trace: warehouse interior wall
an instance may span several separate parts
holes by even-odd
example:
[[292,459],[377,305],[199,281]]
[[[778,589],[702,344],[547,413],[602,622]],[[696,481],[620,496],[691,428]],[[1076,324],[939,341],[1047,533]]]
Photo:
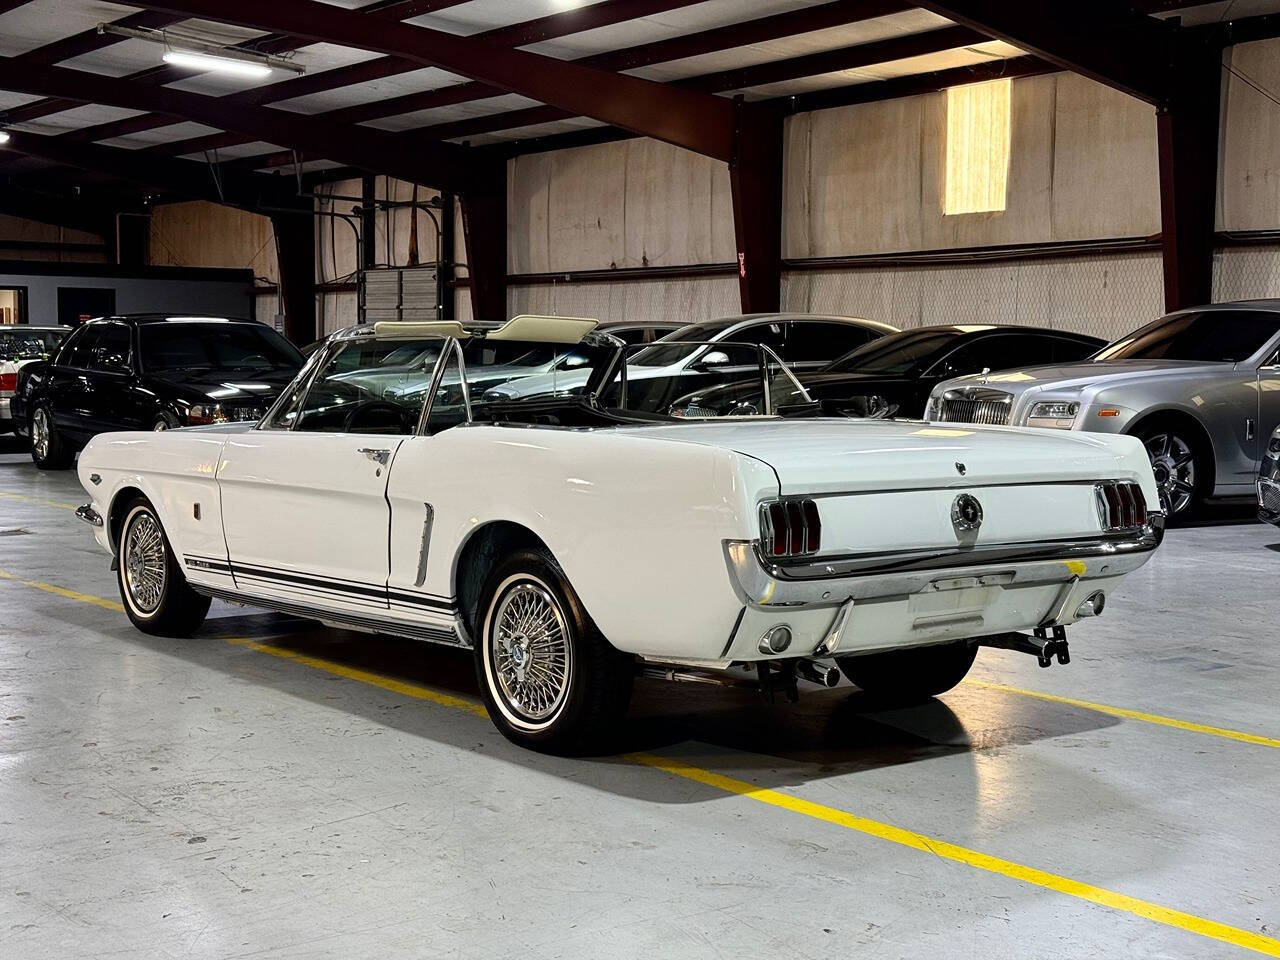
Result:
[[[101,235],[80,230],[29,220],[14,216],[0,214],[0,243],[4,246],[3,259],[72,262],[102,263],[107,261],[106,245]],[[95,247],[99,249],[75,249],[78,247]]]

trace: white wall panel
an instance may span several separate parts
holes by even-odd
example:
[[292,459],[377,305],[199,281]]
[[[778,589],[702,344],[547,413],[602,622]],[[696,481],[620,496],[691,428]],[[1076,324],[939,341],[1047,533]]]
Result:
[[782,305],[787,310],[860,316],[904,328],[937,323],[1018,323],[1065,329],[1111,339],[1162,313],[1162,280],[1159,254],[1152,253],[1019,261],[985,264],[880,268],[817,272],[799,271],[784,274]]
[[1007,244],[1149,235],[1159,230],[1158,181],[1155,114],[1150,107],[1086,79],[1065,73],[1012,81],[1011,151],[1007,208],[1004,212],[942,216],[945,145],[945,95],[940,93],[800,114],[787,121],[784,248],[787,258],[823,257]]
[[508,308],[510,316],[525,313],[534,314],[593,317],[603,322],[634,321],[669,321],[687,323],[741,312],[736,277],[708,277],[671,280],[643,280],[603,283],[544,284],[509,287]]
[[727,165],[655,141],[638,139],[513,158],[508,167],[508,270],[516,274],[728,262],[735,258]]
[[1216,303],[1241,299],[1280,298],[1280,245],[1275,246],[1236,247],[1219,250],[1215,256],[1213,290],[1213,298]]
[[[1222,76],[1225,87],[1218,220],[1218,229],[1229,231],[1269,230],[1280,229],[1280,108],[1266,95],[1229,71]],[[1224,61],[1233,69],[1267,91],[1280,90],[1280,39],[1236,45],[1227,49]]]

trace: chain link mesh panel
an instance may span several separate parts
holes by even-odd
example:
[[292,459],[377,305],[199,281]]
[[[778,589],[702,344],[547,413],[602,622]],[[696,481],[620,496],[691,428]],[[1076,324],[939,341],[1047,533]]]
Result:
[[676,279],[622,281],[618,282],[545,284],[510,287],[508,291],[509,315],[530,314],[592,317],[602,322],[639,321],[666,321],[687,323],[740,313],[739,287],[735,277],[699,277]]
[[1215,302],[1225,302],[1235,300],[1280,297],[1280,245],[1272,246],[1230,247],[1218,251],[1215,257],[1213,284],[1213,297]]
[[824,272],[795,271],[783,276],[782,306],[785,310],[862,316],[904,328],[939,323],[1013,323],[1067,330],[1111,340],[1160,315],[1163,303],[1161,261],[1158,253],[1131,254],[913,267],[871,268]]

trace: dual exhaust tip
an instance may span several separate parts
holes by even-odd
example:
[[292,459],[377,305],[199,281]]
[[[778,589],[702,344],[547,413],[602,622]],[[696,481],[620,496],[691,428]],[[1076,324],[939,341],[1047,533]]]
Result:
[[1099,616],[1103,613],[1106,603],[1106,599],[1104,591],[1096,591],[1085,598],[1076,610],[1076,619]]

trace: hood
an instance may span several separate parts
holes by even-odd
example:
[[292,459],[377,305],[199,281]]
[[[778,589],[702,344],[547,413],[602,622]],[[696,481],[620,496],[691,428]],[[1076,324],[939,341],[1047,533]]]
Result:
[[862,395],[883,391],[891,391],[920,383],[919,379],[914,380],[906,377],[851,372],[849,373],[818,373],[796,374],[797,378],[812,398],[820,400]]
[[271,401],[294,379],[298,371],[291,368],[250,372],[218,370],[170,371],[146,374],[147,379],[152,383],[193,402],[206,401],[227,404],[238,404]]
[[1076,389],[1104,382],[1109,385],[1129,381],[1199,372],[1210,374],[1234,368],[1234,364],[1227,363],[1156,360],[1118,360],[1043,366],[985,374],[977,374],[951,379],[940,385],[939,390],[963,386],[987,386],[1017,395],[1035,389]]
[[917,488],[964,488],[977,485],[1088,481],[1100,478],[1137,479],[1149,465],[1140,442],[1132,438],[1073,432],[931,424],[918,421],[857,420],[828,418],[811,420],[707,421],[620,430],[620,433],[723,447],[767,463],[777,473],[782,494],[813,494]]

